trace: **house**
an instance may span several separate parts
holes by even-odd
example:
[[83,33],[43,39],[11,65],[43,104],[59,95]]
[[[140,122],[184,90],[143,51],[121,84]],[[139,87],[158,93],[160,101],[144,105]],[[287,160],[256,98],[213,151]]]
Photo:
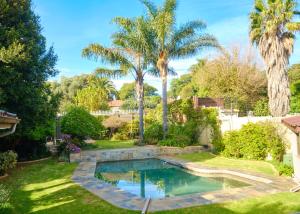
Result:
[[18,119],[17,115],[1,110],[0,111],[0,137],[4,137],[6,136],[14,133],[16,129],[17,124],[20,122],[20,119]]
[[282,123],[286,126],[287,126],[289,130],[290,130],[294,133],[294,137],[292,141],[291,142],[292,155],[293,159],[294,172],[295,180],[299,182],[300,182],[300,116],[296,116],[294,117],[290,117],[282,119]]
[[117,112],[121,111],[121,106],[123,105],[123,101],[121,100],[111,100],[113,101],[109,101],[108,105],[109,105],[111,111],[113,112]]

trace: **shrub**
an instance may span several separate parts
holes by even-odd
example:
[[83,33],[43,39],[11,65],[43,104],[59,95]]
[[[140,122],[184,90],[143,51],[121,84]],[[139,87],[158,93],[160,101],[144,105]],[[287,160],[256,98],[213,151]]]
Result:
[[128,140],[129,139],[128,135],[122,132],[122,133],[117,132],[117,133],[114,134],[112,138],[112,140]]
[[279,164],[275,164],[275,166],[279,173],[279,175],[285,175],[291,177],[292,177],[292,176],[294,172],[294,170],[292,166],[282,163],[277,163]]
[[189,137],[181,134],[182,135],[177,135],[175,138],[175,136],[171,138],[168,138],[164,140],[159,141],[159,143],[157,143],[161,146],[165,146],[180,147],[185,147],[189,145],[191,141]]
[[137,137],[139,133],[139,127],[138,129],[139,123],[139,121],[137,120],[133,120],[133,121],[123,124],[122,127],[118,128],[118,132],[113,135],[113,140],[128,140]]
[[0,185],[0,205],[8,202],[10,198],[10,192],[6,187],[5,185],[1,184]]
[[161,139],[162,141],[163,135],[163,129],[161,124],[159,123],[154,123],[146,127],[144,134],[145,142],[147,144],[152,144],[150,145],[157,144]]
[[72,135],[72,137],[76,137],[80,139],[83,139],[88,136],[94,138],[99,138],[101,131],[105,129],[104,128],[96,117],[92,116],[88,111],[81,107],[71,107],[67,112],[62,118],[61,123],[62,132],[67,133]]
[[241,142],[240,132],[238,131],[233,131],[225,133],[224,137],[223,142],[226,146],[224,151],[221,153],[225,156],[230,157],[241,158],[242,156],[241,150],[243,146],[243,145]]
[[273,159],[278,161],[282,161],[285,150],[284,142],[277,132],[276,128],[273,124],[269,123],[248,123],[242,127],[239,131],[234,131],[228,132],[224,135],[223,142],[225,147],[222,153],[225,156],[230,157],[250,159],[262,160],[266,158],[268,153],[272,154]]
[[268,104],[268,99],[260,99],[262,100],[258,100],[255,105],[254,108],[253,112],[255,116],[266,116],[270,115]]
[[17,162],[17,154],[15,152],[11,151],[6,151],[8,152],[0,153],[0,176],[5,174],[7,171],[7,170],[15,167]]

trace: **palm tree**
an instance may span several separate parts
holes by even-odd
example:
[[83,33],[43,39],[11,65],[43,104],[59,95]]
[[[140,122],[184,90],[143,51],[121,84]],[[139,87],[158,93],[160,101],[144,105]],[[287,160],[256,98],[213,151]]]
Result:
[[89,86],[92,86],[102,88],[108,96],[108,99],[111,100],[115,97],[117,97],[118,93],[118,92],[115,87],[112,81],[106,78],[100,78],[96,75],[92,75],[88,77],[88,82]]
[[266,65],[266,71],[268,82],[269,110],[273,116],[285,116],[289,111],[289,106],[290,94],[288,77],[287,73],[287,69],[289,62],[289,58],[293,51],[294,40],[295,38],[294,32],[299,30],[300,23],[293,22],[294,15],[299,13],[295,12],[296,4],[296,0],[255,0],[255,9],[250,15],[251,26],[250,27],[250,38],[253,43],[258,46],[261,55]]
[[162,93],[163,115],[163,126],[164,138],[165,138],[168,130],[167,107],[167,75],[170,70],[168,66],[169,60],[182,58],[192,56],[204,48],[209,47],[218,47],[217,40],[211,35],[202,33],[200,32],[206,28],[206,26],[203,22],[199,20],[188,22],[178,28],[176,26],[175,13],[177,5],[175,0],[165,0],[165,1],[162,7],[158,7],[148,0],[142,0],[142,2],[145,6],[148,12],[148,19],[150,20],[152,29],[156,36],[155,43],[156,41],[155,51],[153,51],[152,62],[153,66],[157,69],[162,80]]
[[140,143],[144,143],[144,125],[143,121],[144,109],[144,77],[147,72],[146,70],[149,63],[148,58],[149,55],[152,51],[154,34],[149,27],[149,23],[142,17],[131,19],[118,17],[113,20],[119,26],[119,31],[112,36],[113,40],[113,45],[111,48],[105,47],[99,44],[91,44],[86,48],[84,48],[82,54],[84,57],[97,59],[99,58],[104,62],[110,63],[111,65],[118,66],[118,69],[99,68],[95,71],[98,75],[115,78],[124,76],[131,74],[135,78],[136,86],[136,90],[139,107],[139,137]]

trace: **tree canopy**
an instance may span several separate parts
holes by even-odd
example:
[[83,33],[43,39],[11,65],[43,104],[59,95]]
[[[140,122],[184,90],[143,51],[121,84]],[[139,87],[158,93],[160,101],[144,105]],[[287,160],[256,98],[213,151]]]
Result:
[[56,114],[58,106],[58,97],[52,94],[46,80],[50,77],[55,76],[58,72],[55,68],[57,58],[52,47],[47,50],[45,37],[41,33],[41,27],[39,21],[39,17],[35,15],[31,8],[31,0],[25,0],[21,1],[17,0],[5,1],[7,0],[0,0],[0,80],[0,106],[5,110],[16,113],[21,120],[14,135],[4,139],[4,141],[9,141],[11,146],[16,146],[15,148],[19,153],[19,157],[22,158],[22,152],[24,153],[26,145],[31,143],[31,147],[26,155],[29,156],[30,151],[37,150],[33,141],[38,142],[44,141],[45,137],[53,134],[53,124]]

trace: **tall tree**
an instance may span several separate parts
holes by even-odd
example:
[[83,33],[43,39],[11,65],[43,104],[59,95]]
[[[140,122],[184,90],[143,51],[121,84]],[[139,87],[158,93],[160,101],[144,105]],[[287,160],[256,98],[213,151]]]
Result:
[[90,75],[88,78],[88,85],[82,89],[78,91],[74,99],[76,105],[84,107],[89,111],[106,110],[109,108],[108,104],[108,100],[110,100],[117,92],[112,82],[109,80],[105,78],[100,78],[94,75]]
[[[119,91],[119,98],[124,101],[122,105],[122,108],[128,110],[133,110],[138,109],[138,105],[135,87],[135,82],[131,83],[127,83],[123,84],[123,85]],[[144,86],[144,107],[147,108],[155,108],[159,103],[161,99],[161,98],[157,93],[157,89],[149,84],[145,83]]]
[[135,79],[137,98],[139,105],[139,139],[142,144],[144,140],[144,123],[143,119],[144,115],[144,78],[147,71],[146,69],[149,63],[149,56],[154,46],[153,41],[153,33],[149,27],[149,23],[142,17],[131,19],[118,17],[113,20],[118,26],[119,30],[113,36],[113,45],[111,48],[105,47],[99,44],[91,44],[83,50],[83,56],[89,58],[101,59],[103,61],[119,67],[117,69],[97,68],[96,73],[102,76],[111,77],[115,78],[125,76],[131,73]]
[[289,112],[290,108],[289,104],[290,100],[290,91],[287,70],[289,62],[289,58],[293,51],[294,40],[295,38],[294,32],[300,29],[300,22],[293,22],[295,14],[299,14],[300,13],[295,11],[296,7],[296,0],[255,0],[255,9],[250,15],[251,26],[250,27],[250,38],[253,43],[258,46],[261,55],[266,65],[268,84],[269,107],[270,111],[273,116],[284,116]]
[[160,7],[158,7],[148,0],[142,0],[142,2],[148,10],[148,19],[151,20],[151,26],[156,36],[156,48],[153,52],[152,64],[157,69],[162,80],[162,94],[163,116],[163,127],[164,137],[166,137],[168,128],[167,107],[167,75],[170,70],[168,64],[170,60],[192,56],[204,48],[218,46],[216,39],[212,35],[201,33],[206,27],[203,21],[197,20],[188,22],[178,28],[176,22],[175,14],[177,6],[176,0],[165,0],[164,4]]
[[45,84],[46,79],[57,74],[55,67],[57,58],[52,47],[47,51],[45,38],[41,33],[42,29],[39,22],[39,17],[35,15],[32,9],[30,0],[0,0],[0,82],[0,106],[6,110],[16,113],[21,118],[21,122],[17,127],[16,134],[5,139],[2,141],[9,141],[11,146],[16,145],[19,147],[19,151],[28,158],[29,154],[24,154],[26,142],[29,144],[28,148],[32,150],[36,149],[34,142],[40,143],[44,141],[47,130],[51,128],[48,121],[54,121],[58,104],[58,99],[50,92],[48,84]]

